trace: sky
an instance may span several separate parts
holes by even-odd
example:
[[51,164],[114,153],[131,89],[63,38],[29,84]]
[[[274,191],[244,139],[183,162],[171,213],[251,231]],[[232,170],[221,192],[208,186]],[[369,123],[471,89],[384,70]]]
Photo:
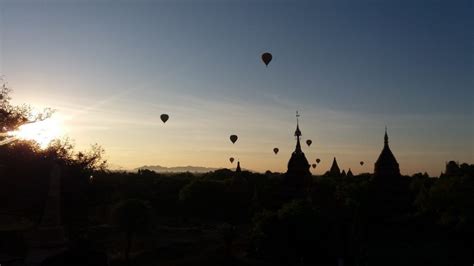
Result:
[[[295,146],[295,110],[299,110],[303,140],[312,139],[313,145],[302,148],[311,164],[319,157],[322,161],[312,173],[321,174],[328,170],[334,156],[341,168],[355,173],[370,172],[383,146],[384,127],[388,127],[391,148],[399,163],[402,174],[425,172],[438,176],[448,160],[474,163],[474,9],[472,1],[392,1],[386,0],[336,1],[202,0],[153,1],[59,0],[18,1],[0,0],[0,74],[13,90],[13,102],[31,104],[34,108],[52,107],[61,121],[62,134],[74,140],[78,149],[87,149],[90,144],[99,143],[106,151],[106,156],[112,168],[131,169],[144,165],[230,167],[229,156],[240,160],[243,168],[259,171],[286,171],[287,163]],[[273,59],[267,68],[260,60],[262,52],[272,52]],[[164,112],[171,116],[165,125],[159,117]],[[229,140],[230,134],[237,134],[240,138],[234,145]],[[277,156],[272,153],[274,146],[281,149]]]

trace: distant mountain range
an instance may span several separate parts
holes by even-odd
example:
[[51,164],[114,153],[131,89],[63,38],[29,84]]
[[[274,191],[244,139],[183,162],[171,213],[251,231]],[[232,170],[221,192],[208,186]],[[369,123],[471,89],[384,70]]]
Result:
[[205,173],[213,171],[220,169],[221,168],[213,168],[194,166],[185,166],[169,167],[165,167],[157,165],[153,166],[145,166],[139,167],[134,169],[134,171],[137,171],[141,169],[145,169],[157,172],[158,173],[179,173],[183,172],[200,173]]

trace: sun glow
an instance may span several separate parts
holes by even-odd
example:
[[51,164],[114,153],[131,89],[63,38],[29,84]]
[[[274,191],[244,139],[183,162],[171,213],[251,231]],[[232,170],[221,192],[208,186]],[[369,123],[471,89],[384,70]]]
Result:
[[63,129],[62,120],[55,116],[52,117],[47,119],[46,120],[20,126],[18,130],[9,133],[9,135],[17,139],[27,140],[31,140],[35,141],[39,144],[42,149],[46,148],[52,140],[60,137],[63,133]]

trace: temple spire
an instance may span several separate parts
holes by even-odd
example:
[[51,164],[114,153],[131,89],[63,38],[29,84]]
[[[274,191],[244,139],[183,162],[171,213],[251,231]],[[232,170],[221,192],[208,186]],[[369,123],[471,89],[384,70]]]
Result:
[[334,157],[332,165],[329,171],[329,174],[332,176],[337,177],[341,175],[341,172],[337,162],[336,157]]
[[299,127],[299,118],[300,116],[297,110],[296,112],[297,128],[296,127],[295,136],[297,136],[297,137],[299,141],[299,137],[302,135],[300,130]]
[[374,177],[381,177],[400,176],[399,165],[395,157],[390,149],[388,144],[388,140],[387,127],[385,129],[384,142],[384,146],[381,153],[374,166]]
[[300,116],[297,110],[296,113],[296,117],[297,123],[297,127],[294,135],[297,137],[297,142],[295,152],[299,152],[298,153],[302,152],[301,148],[300,139],[301,135],[302,135],[300,130],[299,127],[299,118]]
[[241,171],[240,161],[238,161],[236,171],[236,173],[240,173]]
[[290,159],[288,162],[288,169],[285,175],[284,181],[285,185],[283,190],[285,195],[290,198],[299,197],[299,198],[307,196],[308,187],[311,182],[311,172],[309,171],[310,165],[306,158],[301,146],[300,140],[302,135],[301,131],[299,127],[299,119],[300,115],[298,111],[296,111],[296,129],[294,135],[296,138],[296,146],[294,152],[292,152]]

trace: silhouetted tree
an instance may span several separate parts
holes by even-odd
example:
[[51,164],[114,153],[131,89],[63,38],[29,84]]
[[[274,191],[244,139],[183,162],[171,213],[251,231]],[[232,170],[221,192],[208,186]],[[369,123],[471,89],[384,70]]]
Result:
[[284,205],[281,209],[276,212],[268,211],[261,212],[254,217],[251,235],[254,251],[259,256],[269,259],[271,258],[281,262],[294,263],[317,261],[324,261],[329,257],[334,243],[332,242],[334,237],[329,221],[316,209],[308,202],[304,200],[295,200]]
[[150,224],[151,220],[151,215],[150,208],[147,203],[141,200],[137,199],[129,199],[121,202],[116,206],[113,212],[114,219],[119,228],[126,234],[125,254],[125,258],[128,265],[130,265],[130,253],[132,245],[133,237],[136,233],[142,232],[147,229]]
[[236,226],[226,223],[219,225],[219,230],[222,235],[223,241],[224,241],[224,245],[226,257],[230,257],[231,255],[232,245],[236,237],[237,237]]
[[47,108],[37,114],[33,114],[31,107],[27,105],[23,105],[17,106],[11,104],[11,96],[10,98],[11,89],[3,82],[0,86],[0,145],[10,143],[14,138],[8,135],[2,134],[7,132],[16,130],[21,126],[26,124],[33,123],[44,120],[48,118],[52,115],[53,111],[52,109]]
[[93,145],[88,152],[77,152],[69,139],[52,141],[46,149],[41,149],[35,141],[18,140],[5,133],[17,129],[21,126],[30,123],[34,123],[49,118],[53,112],[51,109],[45,109],[36,115],[28,105],[16,106],[11,104],[10,90],[4,83],[0,88],[0,183],[0,194],[4,197],[0,204],[7,202],[14,202],[5,207],[9,209],[24,209],[37,221],[42,212],[43,205],[47,190],[50,170],[53,164],[61,165],[62,189],[62,221],[66,223],[70,237],[74,235],[71,231],[73,223],[85,225],[87,218],[87,200],[89,180],[94,171],[105,170],[106,162],[103,158],[104,150],[97,144]]

